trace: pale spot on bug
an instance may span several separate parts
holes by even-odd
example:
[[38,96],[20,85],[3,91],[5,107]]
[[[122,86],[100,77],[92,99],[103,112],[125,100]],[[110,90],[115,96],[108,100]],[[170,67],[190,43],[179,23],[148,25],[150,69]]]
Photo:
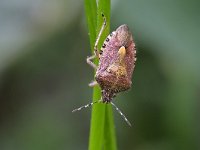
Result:
[[124,46],[123,46],[119,48],[121,49],[118,50],[119,58],[121,60],[119,60],[121,64],[126,54],[126,50]]
[[112,37],[111,33],[110,36],[109,34],[105,41],[108,42],[109,42]]
[[114,35],[116,35],[116,31],[113,31],[112,33],[112,37]]

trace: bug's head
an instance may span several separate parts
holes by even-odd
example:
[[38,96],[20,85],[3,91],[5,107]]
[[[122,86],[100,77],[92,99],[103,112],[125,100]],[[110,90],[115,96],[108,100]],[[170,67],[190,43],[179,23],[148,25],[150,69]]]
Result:
[[127,25],[125,24],[120,26],[116,29],[117,37],[118,40],[120,45],[125,45],[123,46],[128,47],[130,42],[131,42],[131,37],[132,39],[131,33]]
[[102,93],[102,99],[104,103],[110,103],[116,95],[114,92],[113,90],[112,92],[112,90],[108,88],[109,89],[105,89],[101,91]]

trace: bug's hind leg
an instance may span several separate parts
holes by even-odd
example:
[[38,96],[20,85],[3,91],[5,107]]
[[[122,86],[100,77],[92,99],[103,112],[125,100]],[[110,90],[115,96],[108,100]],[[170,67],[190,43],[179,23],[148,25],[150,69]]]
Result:
[[97,81],[93,81],[88,84],[91,88],[92,87],[97,86],[98,85]]

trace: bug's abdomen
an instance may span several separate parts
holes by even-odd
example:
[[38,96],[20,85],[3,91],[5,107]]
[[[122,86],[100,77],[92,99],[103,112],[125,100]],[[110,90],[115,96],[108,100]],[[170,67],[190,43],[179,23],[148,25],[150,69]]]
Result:
[[127,90],[131,87],[132,82],[126,77],[117,77],[116,75],[110,74],[106,72],[105,72],[101,74],[100,74],[95,77],[97,82],[98,82],[102,90],[103,89],[109,89],[115,92],[116,93]]

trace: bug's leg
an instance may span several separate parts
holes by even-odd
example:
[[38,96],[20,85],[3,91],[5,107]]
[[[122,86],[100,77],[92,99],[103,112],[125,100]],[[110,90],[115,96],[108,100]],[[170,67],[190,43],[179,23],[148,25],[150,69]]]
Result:
[[97,57],[99,57],[99,54],[97,46],[98,46],[98,43],[103,32],[106,26],[106,19],[103,13],[102,16],[104,21],[99,33],[96,40],[94,47],[94,52]]
[[93,81],[88,84],[90,85],[88,86],[93,87],[98,85],[97,81]]
[[96,59],[96,55],[93,55],[89,57],[88,56],[86,60],[89,65],[95,69],[97,69],[97,67],[92,61],[95,57]]
[[94,55],[91,56],[86,59],[88,64],[94,68],[95,69],[97,69],[97,66],[91,61],[95,58],[98,57],[99,59],[99,53],[97,47],[98,43],[104,29],[105,29],[106,23],[106,19],[104,15],[102,13],[102,16],[104,20],[104,22],[97,37],[94,48]]

